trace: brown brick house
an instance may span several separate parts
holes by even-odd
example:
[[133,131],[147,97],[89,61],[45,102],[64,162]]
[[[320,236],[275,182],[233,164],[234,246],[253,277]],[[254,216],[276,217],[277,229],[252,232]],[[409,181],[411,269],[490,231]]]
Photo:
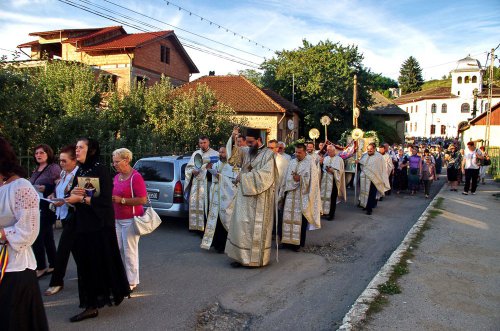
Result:
[[146,80],[148,85],[158,82],[162,75],[170,77],[173,85],[177,86],[188,82],[191,74],[199,72],[196,66],[183,47],[173,31],[164,31],[128,34],[120,25],[110,27],[82,29],[66,29],[31,33],[28,35],[38,37],[37,40],[18,45],[17,48],[31,48],[31,60],[40,60],[43,54],[47,54],[49,59],[58,58],[62,60],[82,62],[98,70],[101,74],[108,75],[117,85],[119,89],[128,89],[135,80]]
[[246,119],[249,127],[260,129],[266,132],[266,139],[276,139],[282,141],[289,141],[298,139],[300,116],[301,111],[298,107],[275,92],[269,89],[261,89],[243,76],[204,76],[194,81],[184,85],[180,88],[185,90],[194,89],[197,84],[206,84],[214,93],[218,101],[230,106],[236,113],[238,117],[242,117]]

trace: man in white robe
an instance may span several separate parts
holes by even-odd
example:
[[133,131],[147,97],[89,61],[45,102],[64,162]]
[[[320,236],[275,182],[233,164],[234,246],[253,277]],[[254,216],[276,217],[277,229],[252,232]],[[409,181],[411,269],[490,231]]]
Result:
[[346,186],[344,166],[344,161],[338,154],[336,149],[333,145],[329,145],[327,148],[328,155],[324,158],[323,165],[323,173],[321,181],[321,190],[322,212],[330,222],[335,217],[336,205],[340,199],[346,200]]
[[[392,175],[394,171],[394,164],[391,156],[388,152],[388,148],[387,150],[385,144],[379,146],[379,152],[382,156],[384,159],[384,161],[386,169],[387,182],[389,183],[389,187],[391,187],[392,177]],[[390,195],[390,189],[384,194]],[[383,200],[383,196],[382,194],[379,200],[381,201]]]
[[314,143],[311,142],[307,142],[305,146],[306,146],[306,151],[309,156],[311,156],[312,160],[313,160],[315,165],[318,166],[319,169],[320,165],[320,161],[321,157],[317,152],[315,149]]
[[286,146],[286,144],[284,142],[280,141],[278,143],[278,148],[279,154],[283,157],[288,161],[290,161],[291,158],[292,157],[285,152]]
[[385,161],[381,154],[376,152],[376,148],[374,143],[370,143],[367,148],[367,152],[363,154],[358,162],[361,166],[360,181],[360,190],[359,201],[361,208],[362,206],[368,215],[372,215],[372,209],[376,207],[377,203],[376,197],[377,195],[377,191],[383,195],[390,187],[388,182],[386,166],[385,165]]
[[[274,153],[263,144],[259,130],[253,129],[247,129],[247,147],[240,148],[239,152],[232,151],[241,158],[241,171],[235,181],[237,188],[234,200],[234,209],[231,219],[225,251],[227,255],[235,261],[230,264],[234,267],[244,266],[255,267],[266,266],[270,260],[272,236],[273,216],[275,212],[275,187],[279,180],[279,166],[276,161]],[[238,133],[236,128],[233,136]],[[234,150],[239,147],[233,146]]]
[[210,206],[209,210],[203,240],[202,238],[201,248],[209,250],[212,245],[219,254],[224,252],[227,237],[227,230],[229,229],[231,214],[232,216],[233,206],[232,202],[235,194],[236,186],[232,183],[238,174],[233,171],[233,167],[227,161],[227,156],[226,147],[219,147],[219,156],[220,160],[211,167],[208,172],[212,173],[212,184],[210,188],[209,202]]
[[193,153],[185,169],[185,185],[184,189],[185,197],[189,192],[189,230],[201,231],[203,232],[205,228],[205,219],[208,212],[208,184],[211,178],[211,174],[207,174],[207,165],[210,163],[204,163],[201,168],[197,168],[194,163],[194,158],[196,154],[200,154],[202,158],[207,160],[211,157],[217,157],[219,156],[218,152],[210,148],[210,143],[208,137],[202,135],[199,139],[199,147],[201,148]]
[[296,157],[289,162],[283,183],[279,193],[280,199],[284,199],[283,218],[280,230],[281,243],[286,247],[287,246],[296,251],[305,246],[306,234],[309,225],[309,229],[317,229],[321,228],[320,218],[321,212],[321,205],[319,185],[319,171],[310,155],[306,155],[306,147],[302,144],[297,144],[295,153]]

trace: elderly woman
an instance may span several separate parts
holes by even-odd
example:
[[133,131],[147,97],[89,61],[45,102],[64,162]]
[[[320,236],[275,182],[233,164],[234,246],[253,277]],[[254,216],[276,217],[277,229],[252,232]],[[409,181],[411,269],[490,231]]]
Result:
[[430,188],[433,181],[436,180],[436,172],[434,163],[432,161],[431,156],[424,156],[424,161],[422,165],[422,175],[421,175],[424,186],[424,190],[425,198],[428,198],[430,193]]
[[35,257],[31,247],[38,235],[40,222],[39,199],[37,192],[33,187],[31,183],[24,179],[25,173],[20,165],[12,147],[4,138],[0,137],[0,244],[7,249],[8,261],[5,269],[0,267],[0,330],[48,330],[48,325],[35,270],[37,265]]
[[[53,226],[56,220],[56,214],[49,208],[50,204],[47,200],[40,200],[40,231],[38,236],[33,245],[33,248],[37,263],[37,278],[50,273],[54,270],[56,256],[56,249],[53,231]],[[60,176],[61,169],[58,165],[54,163],[54,153],[50,146],[44,144],[40,144],[34,148],[34,156],[37,167],[30,177],[30,181],[37,191],[40,197],[46,198],[55,191],[56,182]],[[46,263],[46,256],[47,255],[48,263],[48,267]]]
[[[76,230],[76,239],[74,243],[74,256],[77,267],[80,307],[86,309],[69,320],[75,322],[98,316],[98,308],[112,304],[119,305],[130,292],[124,267],[120,255],[115,229],[115,221],[112,200],[112,180],[108,168],[99,161],[100,151],[98,142],[88,138],[80,138],[76,145],[76,156],[79,166],[74,182],[73,188],[69,197],[65,199],[67,203],[75,205]],[[91,180],[94,190],[84,189],[87,179]]]
[[394,187],[398,195],[402,191],[406,191],[408,187],[408,164],[409,160],[407,155],[405,155],[402,148],[398,150],[396,158],[395,166],[394,181]]
[[132,160],[132,152],[125,148],[121,148],[114,151],[112,155],[113,161],[113,165],[118,173],[115,177],[112,196],[116,222],[116,231],[119,247],[129,283],[130,289],[132,292],[139,283],[139,259],[138,244],[140,236],[136,234],[133,224],[134,220],[134,216],[142,216],[144,212],[142,205],[147,202],[147,194],[145,182],[140,173],[131,167],[130,163]]
[[461,170],[462,157],[459,151],[457,151],[455,145],[451,144],[448,146],[448,150],[445,155],[445,159],[447,168],[447,177],[448,183],[450,187],[450,191],[457,191],[458,182],[461,175],[460,168]]
[[[56,255],[56,261],[54,271],[50,281],[49,288],[43,293],[47,296],[53,295],[62,290],[64,283],[64,278],[71,251],[73,250],[73,244],[75,240],[75,219],[74,215],[75,211],[74,206],[68,204],[60,200],[53,202],[56,209],[56,217],[61,221],[63,228],[62,233],[60,237]],[[61,178],[56,187],[55,192],[51,197],[62,199],[68,196],[74,184],[73,180],[78,169],[75,151],[76,145],[69,145],[64,147],[60,151],[59,162],[63,170],[61,173]]]

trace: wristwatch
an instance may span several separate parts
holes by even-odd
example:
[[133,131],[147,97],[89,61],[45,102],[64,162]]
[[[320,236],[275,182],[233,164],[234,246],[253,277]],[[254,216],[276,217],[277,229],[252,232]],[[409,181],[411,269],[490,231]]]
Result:
[[122,197],[121,200],[121,204],[124,205],[125,205],[125,201],[126,203],[125,198]]

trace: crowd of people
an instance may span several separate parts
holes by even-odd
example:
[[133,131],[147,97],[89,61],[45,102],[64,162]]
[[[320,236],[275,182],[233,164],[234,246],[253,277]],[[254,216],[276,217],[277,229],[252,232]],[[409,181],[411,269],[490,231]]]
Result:
[[[365,150],[346,157],[338,145],[322,143],[317,151],[313,142],[295,144],[293,156],[285,153],[286,144],[275,140],[264,142],[259,130],[249,129],[243,136],[236,127],[226,145],[213,150],[206,135],[199,138],[199,149],[194,152],[185,169],[184,195],[189,205],[189,230],[200,234],[201,248],[227,254],[233,267],[261,267],[270,263],[273,237],[278,247],[298,251],[305,245],[307,231],[321,229],[321,221],[334,221],[337,204],[347,200],[347,187],[356,187],[358,206],[370,215],[384,197],[392,193],[416,195],[422,190],[425,198],[429,198],[432,182],[439,179],[442,168],[446,168],[450,190],[455,191],[465,175],[463,195],[475,194],[478,183],[484,180],[489,158],[484,149],[479,149],[471,142],[460,152],[453,143],[446,145],[394,145],[369,143]],[[50,284],[43,295],[52,296],[63,290],[65,273],[71,253],[77,265],[79,306],[84,310],[70,318],[71,323],[97,317],[99,309],[105,305],[119,305],[139,284],[139,237],[134,228],[134,216],[142,216],[147,198],[146,184],[140,173],[131,166],[132,152],[124,147],[114,151],[112,165],[117,174],[113,178],[107,165],[101,163],[99,143],[91,138],[81,138],[74,144],[61,148],[57,157],[49,145],[41,144],[33,148],[36,167],[28,178],[8,141],[0,137],[0,242],[2,249],[0,264],[0,320],[5,330],[47,330],[48,325],[37,279],[51,274]],[[61,221],[63,229],[56,249],[53,230],[56,219]],[[355,174],[346,173],[346,158],[355,158],[356,168]]]

